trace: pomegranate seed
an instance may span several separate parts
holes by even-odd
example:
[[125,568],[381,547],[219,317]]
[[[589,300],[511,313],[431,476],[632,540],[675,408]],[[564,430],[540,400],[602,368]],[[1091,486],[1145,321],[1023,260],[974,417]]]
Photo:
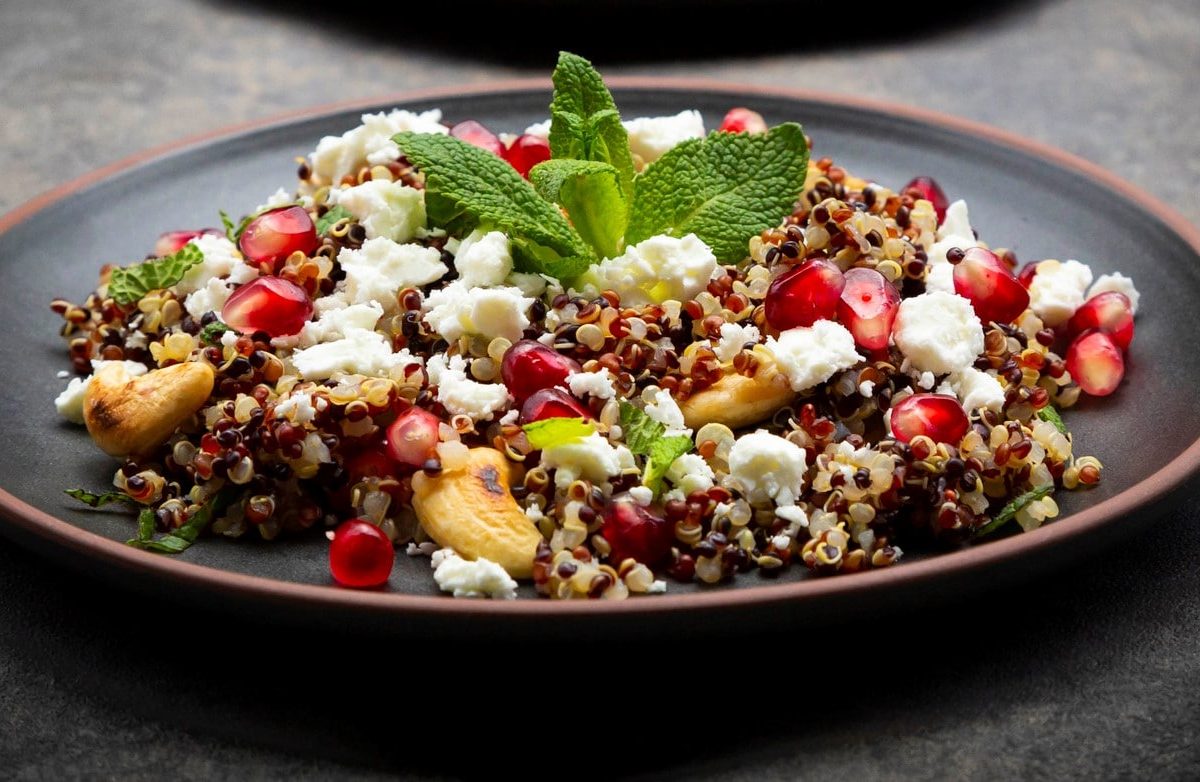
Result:
[[205,228],[197,230],[180,230],[164,232],[157,239],[154,248],[155,255],[159,257],[170,255],[177,252],[190,241],[203,235],[210,235],[225,236],[224,231],[214,228]]
[[604,511],[601,533],[611,547],[609,562],[615,568],[628,557],[650,566],[654,566],[662,562],[669,552],[674,539],[674,524],[653,513],[649,509],[629,500],[617,500],[609,504]]
[[994,321],[1000,323],[1009,323],[1018,317],[1029,305],[1030,298],[1029,293],[1004,262],[992,252],[983,248],[969,248],[953,270],[954,286],[957,294],[970,300],[977,315],[984,324]]
[[1094,396],[1106,396],[1114,392],[1119,385],[1124,375],[1124,361],[1120,350],[1109,335],[1099,331],[1087,331],[1077,337],[1068,348],[1066,359],[1066,367],[1071,376],[1084,392]]
[[388,428],[386,449],[388,454],[394,461],[414,467],[421,467],[431,459],[437,459],[436,447],[439,441],[439,427],[440,421],[437,416],[419,407],[411,407],[400,414]]
[[729,110],[718,129],[721,132],[758,134],[767,132],[767,126],[761,114],[744,107],[737,107]]
[[1029,288],[1037,271],[1037,268],[1040,262],[1030,262],[1023,267],[1017,276],[1018,281],[1027,289]]
[[1134,319],[1131,302],[1124,294],[1113,290],[1095,295],[1082,305],[1068,323],[1068,339],[1073,339],[1083,332],[1094,329],[1107,334],[1121,351],[1127,351],[1134,337]]
[[293,283],[278,277],[267,276],[258,278],[240,287],[231,294],[222,309],[221,316],[222,321],[239,333],[246,334],[262,331],[273,337],[278,337],[297,334],[312,316],[313,305],[306,291]]
[[868,350],[881,350],[886,348],[899,307],[900,295],[894,286],[880,273],[872,269],[854,268],[844,274],[845,285],[837,305],[837,318],[854,336],[856,344]]
[[549,388],[538,391],[530,396],[521,407],[520,422],[526,424],[550,418],[582,418],[593,419],[592,414],[576,399],[564,390],[557,388]]
[[772,327],[781,331],[801,326],[807,327],[819,320],[827,320],[835,317],[846,280],[840,269],[833,263],[823,259],[810,259],[798,267],[790,269],[777,277],[768,288],[764,303],[766,320]]
[[395,554],[393,544],[379,528],[365,519],[355,519],[341,523],[336,530],[329,551],[330,570],[334,579],[343,586],[355,588],[366,588],[377,587],[386,583],[393,567]]
[[450,135],[472,145],[491,152],[504,158],[504,147],[499,138],[482,124],[474,120],[467,120],[458,123],[450,128]]
[[917,197],[930,201],[935,211],[939,225],[944,219],[949,203],[944,191],[933,178],[926,176],[919,176],[912,179],[900,192],[915,191]]
[[501,366],[502,380],[519,405],[534,393],[543,389],[555,387],[565,387],[568,374],[581,371],[580,363],[535,340],[521,340],[514,344],[505,352]]
[[265,212],[251,220],[239,239],[238,245],[245,258],[253,264],[275,268],[293,253],[298,251],[309,257],[319,246],[319,241],[314,223],[306,210],[299,206],[287,206]]
[[524,134],[515,139],[509,147],[503,151],[503,156],[523,177],[528,178],[529,172],[534,166],[551,158],[551,152],[547,138]]
[[969,429],[968,416],[957,399],[951,396],[928,393],[918,393],[906,397],[891,408],[890,424],[893,435],[902,442],[909,442],[915,437],[923,435],[937,442],[958,444]]

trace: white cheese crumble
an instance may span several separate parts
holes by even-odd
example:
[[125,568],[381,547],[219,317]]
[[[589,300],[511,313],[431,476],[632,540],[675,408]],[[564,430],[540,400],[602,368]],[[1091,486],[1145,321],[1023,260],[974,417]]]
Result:
[[339,205],[352,214],[363,227],[368,238],[386,237],[396,242],[407,242],[417,237],[418,231],[426,226],[426,213],[423,190],[419,190],[397,182],[382,180],[371,180],[355,187],[331,190],[328,197],[331,204]]
[[769,336],[765,344],[767,349],[773,356],[778,367],[788,379],[793,391],[804,391],[830,379],[836,372],[850,367],[862,360],[855,350],[854,338],[846,328],[834,321],[818,320],[810,327],[796,327],[782,332],[777,339]]
[[438,386],[437,400],[452,414],[469,416],[473,422],[490,418],[494,413],[508,406],[509,396],[506,386],[501,383],[481,383],[467,377],[467,365],[462,356],[439,354],[430,359],[427,370],[429,382]]
[[584,282],[593,285],[599,290],[610,289],[619,294],[623,305],[639,306],[671,300],[683,302],[693,299],[705,289],[717,268],[717,262],[712,250],[693,233],[680,238],[662,235],[649,238],[628,248],[621,256],[592,265],[582,278]]
[[382,305],[375,301],[347,306],[330,306],[333,304],[344,305],[344,300],[327,297],[317,300],[315,307],[320,313],[318,320],[307,322],[295,339],[295,344],[302,348],[342,338],[351,329],[374,330],[377,323],[384,313]]
[[1085,300],[1085,294],[1093,280],[1093,273],[1087,265],[1075,260],[1060,262],[1056,260],[1047,260],[1039,263],[1029,287],[1030,308],[1048,327],[1055,327],[1066,323]]
[[542,465],[549,469],[556,469],[555,485],[563,489],[576,479],[583,478],[595,484],[600,484],[621,472],[627,462],[632,462],[632,458],[626,459],[620,450],[629,451],[623,446],[615,447],[601,434],[594,432],[584,438],[548,447],[542,451]]
[[692,138],[703,138],[705,134],[703,119],[698,110],[685,110],[676,115],[656,117],[642,117],[623,122],[629,138],[630,150],[646,164],[652,163],[679,143]]
[[432,292],[424,302],[426,323],[448,342],[454,342],[465,334],[479,334],[488,338],[503,337],[513,342],[520,340],[524,331],[530,324],[527,314],[535,299],[523,295],[519,288],[509,287],[470,289],[459,280]]
[[265,202],[257,206],[254,211],[255,214],[265,211],[291,205],[296,203],[297,199],[295,195],[280,187],[272,194],[267,198]]
[[716,475],[704,458],[694,453],[680,455],[670,466],[665,476],[668,481],[686,494],[699,490],[706,490],[713,487]]
[[757,343],[761,337],[759,329],[753,325],[748,325],[733,323],[726,323],[721,326],[719,339],[713,347],[716,356],[723,362],[731,362],[747,343]]
[[319,409],[314,403],[313,394],[306,392],[300,392],[293,394],[278,402],[275,406],[274,410],[276,418],[286,418],[297,424],[309,423],[314,420]]
[[616,397],[616,391],[610,374],[606,368],[596,372],[571,372],[566,379],[567,383],[573,395],[582,398],[590,395],[605,400]]
[[[83,378],[77,377],[72,378],[65,389],[55,399],[55,405],[57,413],[66,420],[76,424],[84,424],[83,411],[84,397],[94,375],[89,375]],[[146,366],[138,362],[124,361],[123,365],[129,378],[145,374],[148,370]],[[112,362],[103,360],[92,360],[93,371],[95,371]]]
[[937,231],[937,240],[929,249],[927,254],[928,274],[926,280],[926,291],[940,291],[954,294],[953,267],[946,257],[947,250],[956,247],[965,250],[979,246],[969,220],[968,208],[964,200],[956,200],[947,209],[944,221]]
[[630,497],[639,505],[644,507],[650,505],[653,500],[653,490],[645,486],[636,486],[629,490]]
[[806,452],[798,445],[764,430],[760,430],[754,433],[745,435],[737,439],[731,449],[728,459],[730,474],[741,486],[746,499],[753,504],[771,500],[781,506],[793,505],[802,492],[806,465]]
[[347,328],[342,338],[317,344],[311,347],[294,351],[290,360],[302,378],[312,380],[329,379],[336,372],[359,374],[367,376],[390,376],[393,371],[412,364],[421,364],[420,357],[411,355],[407,349],[394,353],[389,339],[379,333],[359,328]]
[[982,408],[999,412],[1003,407],[1005,400],[1003,386],[997,377],[973,367],[969,367],[949,375],[945,382],[938,388],[938,392],[957,397],[965,410],[969,412]]
[[516,599],[517,582],[498,564],[482,557],[473,561],[463,560],[454,550],[446,548],[432,553],[431,565],[434,569],[434,578],[439,588],[445,592],[452,593],[454,597],[474,598],[479,597],[490,597],[494,599]]
[[509,238],[499,231],[484,232],[477,229],[462,241],[455,256],[455,266],[458,272],[460,281],[469,287],[489,287],[503,284],[513,268]]
[[548,138],[552,121],[550,118],[543,121],[532,124],[525,129],[524,134],[544,138]]
[[229,278],[231,282],[244,283],[258,276],[257,270],[244,262],[236,247],[223,235],[203,234],[189,241],[200,250],[203,256],[203,261],[190,268],[174,287],[177,295],[184,296],[206,287],[213,278]]
[[1129,299],[1133,314],[1137,313],[1140,294],[1134,286],[1132,279],[1116,271],[1116,273],[1102,275],[1091,285],[1086,294],[1086,299],[1090,299],[1100,293],[1112,291],[1122,293]]
[[322,181],[337,186],[346,175],[355,174],[365,164],[383,164],[399,158],[400,150],[392,140],[393,135],[402,131],[447,134],[448,128],[440,123],[441,111],[437,110],[415,113],[398,109],[387,113],[364,114],[361,118],[363,124],[339,136],[327,136],[321,139],[315,150],[310,156],[313,171]]
[[399,310],[398,291],[407,287],[421,287],[442,278],[449,270],[440,259],[440,250],[415,244],[400,244],[388,238],[378,237],[365,241],[360,249],[345,248],[338,253],[338,261],[346,276],[340,287],[349,304],[382,304],[385,314]]
[[935,291],[907,299],[901,302],[896,318],[893,335],[896,344],[917,370],[942,375],[970,367],[984,349],[984,337],[981,323],[967,299],[950,293]]
[[647,388],[649,398],[645,405],[644,410],[647,416],[666,427],[665,436],[673,436],[682,434],[691,435],[691,430],[686,427],[683,412],[677,403],[668,391],[658,388]]
[[[803,507],[793,505],[776,508],[775,515],[787,521],[800,527],[807,527],[809,523],[809,518]],[[786,547],[787,543],[784,543],[780,548]],[[790,544],[790,537],[788,541]]]

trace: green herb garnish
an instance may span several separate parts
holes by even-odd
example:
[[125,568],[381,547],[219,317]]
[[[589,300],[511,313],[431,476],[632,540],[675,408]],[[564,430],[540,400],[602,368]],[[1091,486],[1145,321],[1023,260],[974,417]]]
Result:
[[118,304],[125,305],[134,303],[153,290],[166,288],[179,282],[189,269],[205,260],[202,251],[194,244],[188,243],[174,254],[126,267],[113,269],[108,285],[108,293]]
[[69,489],[64,492],[75,499],[93,508],[98,508],[112,503],[123,502],[135,502],[126,494],[119,491],[109,491],[101,493],[95,493],[80,489]]
[[593,249],[598,257],[611,258],[620,254],[628,217],[628,210],[618,171],[610,164],[596,161],[561,159],[553,159],[535,166],[530,172],[530,179],[541,196],[547,200],[561,205],[567,210],[576,231]]
[[226,488],[199,508],[182,526],[157,538],[153,537],[155,529],[155,513],[150,509],[143,510],[138,519],[138,537],[127,541],[127,545],[158,553],[177,554],[189,548],[217,515],[232,503],[237,494],[238,489]]
[[317,220],[315,227],[318,235],[323,236],[327,235],[330,229],[340,221],[344,219],[352,218],[353,216],[350,212],[340,205],[335,205]]
[[237,244],[240,237],[244,232],[246,228],[256,215],[254,214],[243,216],[239,223],[235,224],[230,216],[224,210],[220,210],[219,212],[227,237],[232,243]]
[[1037,411],[1038,418],[1051,423],[1063,434],[1067,434],[1067,428],[1058,410],[1052,405],[1047,405]]
[[595,428],[592,423],[582,418],[557,417],[540,420],[523,426],[522,428],[530,445],[535,449],[540,450],[581,440],[595,432]]
[[230,327],[219,320],[208,324],[202,328],[199,334],[199,338],[202,343],[208,345],[215,345],[220,343],[222,335],[226,332],[231,330]]
[[994,532],[1014,519],[1019,511],[1027,507],[1034,502],[1050,495],[1055,490],[1051,484],[1031,490],[1020,495],[1006,505],[994,516],[992,520],[975,532],[975,537],[982,537]]
[[646,464],[643,474],[643,484],[652,489],[656,494],[660,491],[662,478],[675,460],[693,448],[692,439],[685,435],[665,436],[666,428],[662,423],[654,420],[642,410],[623,400],[620,404],[620,423],[625,443],[632,453],[646,457]]

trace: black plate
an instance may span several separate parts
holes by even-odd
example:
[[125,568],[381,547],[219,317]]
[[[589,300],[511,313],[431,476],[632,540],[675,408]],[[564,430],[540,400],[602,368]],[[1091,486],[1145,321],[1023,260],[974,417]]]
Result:
[[1153,199],[1070,156],[969,123],[906,109],[820,96],[695,83],[617,81],[616,96],[625,116],[658,115],[698,107],[712,128],[731,105],[751,105],[772,123],[798,119],[815,142],[815,155],[831,156],[848,170],[895,187],[919,173],[935,176],[952,197],[968,199],[973,224],[986,242],[1014,249],[1020,259],[1079,258],[1099,273],[1119,270],[1133,277],[1144,297],[1125,383],[1112,398],[1086,401],[1067,415],[1079,453],[1097,454],[1105,464],[1104,481],[1096,490],[1058,494],[1065,517],[1039,531],[881,571],[829,579],[809,579],[800,567],[776,582],[749,575],[730,587],[708,588],[671,584],[669,596],[589,605],[530,600],[511,603],[452,600],[437,594],[426,559],[399,558],[387,591],[357,592],[330,587],[322,535],[270,544],[209,538],[173,559],[113,544],[131,536],[132,519],[123,513],[84,510],[61,493],[69,486],[104,488],[115,464],[92,446],[84,430],[60,422],[51,403],[66,382],[55,375],[68,366],[56,318],[45,305],[56,296],[79,300],[92,287],[99,265],[139,258],[163,229],[219,224],[216,210],[249,211],[277,187],[294,183],[295,157],[309,152],[321,136],[350,129],[364,110],[442,108],[448,120],[474,118],[497,130],[517,131],[545,117],[549,90],[524,84],[474,92],[447,92],[323,112],[171,150],[74,182],[0,220],[0,262],[7,284],[0,288],[0,358],[10,380],[0,403],[5,448],[0,451],[0,481],[6,530],[57,558],[146,590],[169,589],[183,598],[301,622],[347,622],[465,634],[494,629],[544,631],[548,617],[557,631],[670,630],[682,624],[724,628],[772,616],[811,620],[836,613],[881,611],[891,605],[1027,577],[1154,517],[1200,460],[1196,388],[1200,386],[1200,352],[1186,347],[1200,345],[1200,243],[1194,229]]

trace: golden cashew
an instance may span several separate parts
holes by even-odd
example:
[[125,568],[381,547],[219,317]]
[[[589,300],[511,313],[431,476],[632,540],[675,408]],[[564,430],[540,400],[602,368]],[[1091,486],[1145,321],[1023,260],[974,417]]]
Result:
[[102,367],[96,372],[85,393],[83,415],[88,430],[96,444],[107,453],[118,458],[146,453],[167,440],[176,428],[203,406],[211,394],[214,383],[214,370],[208,364],[193,362],[172,365],[131,379],[122,362],[113,362]]
[[446,470],[434,477],[420,471],[412,477],[413,506],[424,529],[439,545],[453,549],[466,560],[484,558],[496,562],[515,578],[527,578],[532,575],[533,559],[542,536],[509,491],[509,463],[502,453],[492,448],[478,447],[470,449],[466,466],[455,470]]
[[762,360],[754,377],[749,377],[731,371],[714,384],[679,403],[687,427],[697,430],[708,423],[719,423],[736,430],[762,421],[793,401],[797,395],[791,388],[785,375],[781,374],[771,360]]

